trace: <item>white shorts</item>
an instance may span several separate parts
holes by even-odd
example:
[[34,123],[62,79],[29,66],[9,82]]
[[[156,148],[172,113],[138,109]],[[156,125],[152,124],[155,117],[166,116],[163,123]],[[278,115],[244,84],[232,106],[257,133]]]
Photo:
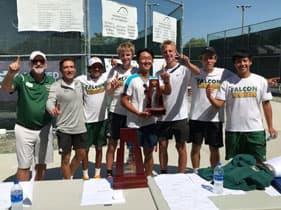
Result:
[[37,164],[45,164],[53,162],[53,153],[52,128],[51,124],[46,125],[40,130],[34,130],[28,129],[20,125],[16,124],[15,126],[16,148],[16,152],[18,163],[18,168],[22,169],[26,169],[32,166],[33,160]]

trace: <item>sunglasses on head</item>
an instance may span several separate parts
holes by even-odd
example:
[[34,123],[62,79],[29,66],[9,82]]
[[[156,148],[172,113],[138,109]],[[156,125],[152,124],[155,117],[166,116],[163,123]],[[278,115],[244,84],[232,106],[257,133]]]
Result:
[[43,59],[37,59],[30,61],[34,64],[37,64],[39,62],[42,64],[46,63],[45,62],[45,60]]

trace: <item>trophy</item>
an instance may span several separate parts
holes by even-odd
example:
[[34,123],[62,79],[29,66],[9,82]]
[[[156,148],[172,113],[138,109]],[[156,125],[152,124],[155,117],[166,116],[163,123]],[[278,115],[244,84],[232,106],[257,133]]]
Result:
[[[138,188],[147,187],[147,179],[144,172],[144,167],[142,157],[141,150],[138,144],[137,129],[135,128],[120,128],[120,144],[117,150],[116,173],[113,179],[113,189],[119,189]],[[130,145],[131,155],[129,150],[129,158],[127,162],[128,163],[124,163],[125,147],[125,143]]]
[[146,92],[146,106],[145,110],[155,116],[157,116],[164,115],[166,110],[165,109],[163,103],[163,98],[160,87],[158,79],[150,79],[149,82],[149,86],[147,91]]

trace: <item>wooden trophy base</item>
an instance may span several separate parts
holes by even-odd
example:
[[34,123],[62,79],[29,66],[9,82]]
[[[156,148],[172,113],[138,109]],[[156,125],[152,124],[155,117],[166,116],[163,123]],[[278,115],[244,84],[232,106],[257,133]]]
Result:
[[114,177],[113,188],[116,189],[124,189],[141,188],[148,187],[147,183],[147,179],[145,175],[134,175],[128,174],[130,175],[124,175],[121,177],[116,176]]
[[[113,188],[116,189],[120,189],[139,188],[148,187],[147,183],[147,179],[144,172],[144,167],[142,157],[141,150],[138,144],[137,132],[137,128],[121,128],[120,131],[120,146],[117,150],[116,174],[113,178]],[[133,145],[133,154],[135,159],[134,163],[135,169],[133,173],[127,174],[124,173],[124,151],[125,143],[129,143]]]

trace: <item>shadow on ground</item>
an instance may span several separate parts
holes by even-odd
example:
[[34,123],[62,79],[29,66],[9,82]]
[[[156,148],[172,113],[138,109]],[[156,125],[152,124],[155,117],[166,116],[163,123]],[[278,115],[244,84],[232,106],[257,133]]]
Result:
[[[60,167],[56,167],[54,168],[50,168],[46,170],[45,179],[46,180],[57,180],[62,179],[62,175]],[[95,164],[93,162],[89,162],[89,174],[90,178],[94,176],[94,168]],[[81,164],[74,176],[74,179],[81,179],[82,177],[82,169]],[[173,173],[177,173],[177,166],[168,166],[168,173],[173,174]],[[16,175],[14,174],[2,181],[5,182],[10,182],[15,180],[16,179]],[[101,177],[106,177],[106,169],[105,171],[106,166],[107,165],[103,164],[102,165]],[[160,168],[158,164],[155,164],[154,167],[154,171],[158,174],[160,174]],[[192,169],[188,168],[187,167],[186,173],[188,173],[192,172]]]

